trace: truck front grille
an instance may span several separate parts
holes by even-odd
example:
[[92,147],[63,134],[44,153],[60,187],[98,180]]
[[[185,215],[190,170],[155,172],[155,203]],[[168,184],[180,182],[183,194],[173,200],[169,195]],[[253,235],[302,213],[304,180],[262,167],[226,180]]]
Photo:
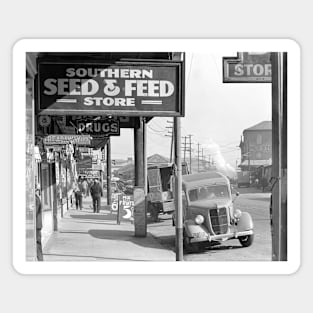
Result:
[[224,207],[222,208],[215,208],[210,210],[210,217],[212,228],[214,232],[216,235],[223,234],[227,233],[228,229],[227,209]]

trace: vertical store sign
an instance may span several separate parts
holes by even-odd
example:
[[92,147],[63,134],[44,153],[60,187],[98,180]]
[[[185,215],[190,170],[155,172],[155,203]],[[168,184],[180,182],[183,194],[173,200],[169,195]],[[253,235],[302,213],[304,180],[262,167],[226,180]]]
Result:
[[156,63],[140,62],[128,62],[92,64],[76,63],[61,63],[40,61],[38,65],[38,113],[46,115],[74,114],[79,115],[100,115],[104,114],[111,115],[146,116],[184,116],[183,94],[184,84],[182,62],[160,62]]

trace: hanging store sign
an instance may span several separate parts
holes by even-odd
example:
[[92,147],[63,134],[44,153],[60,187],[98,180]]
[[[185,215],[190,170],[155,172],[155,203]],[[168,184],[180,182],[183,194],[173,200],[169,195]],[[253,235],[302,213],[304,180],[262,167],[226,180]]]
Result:
[[76,165],[77,170],[80,169],[92,169],[92,158],[89,156],[83,156],[85,157],[81,160],[77,160]]
[[84,145],[90,145],[91,141],[91,137],[88,135],[48,135],[43,139],[43,143],[46,145],[65,145],[71,143],[71,144]]
[[108,119],[77,119],[76,122],[76,129],[77,133],[82,134],[98,135],[111,136],[119,136],[120,134],[119,120],[117,120],[106,118]]
[[81,168],[77,168],[78,177],[79,176],[80,176],[93,179],[96,178],[100,179],[100,171],[98,170],[89,169]]
[[39,86],[38,91],[38,114],[50,115],[68,114],[77,115],[116,115],[139,116],[184,116],[183,90],[184,84],[182,62],[153,63],[143,62],[127,62],[98,64],[54,63],[41,61],[38,65]]
[[223,57],[223,83],[269,83],[272,81],[271,58],[270,60],[271,53],[254,53],[243,52],[237,54],[237,57]]

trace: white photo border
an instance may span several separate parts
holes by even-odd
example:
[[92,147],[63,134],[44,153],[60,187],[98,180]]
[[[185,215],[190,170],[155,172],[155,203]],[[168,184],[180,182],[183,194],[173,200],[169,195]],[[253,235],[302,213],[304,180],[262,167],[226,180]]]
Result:
[[[13,111],[13,138],[12,165],[13,185],[11,190],[19,190],[19,196],[13,193],[12,238],[13,250],[13,266],[18,273],[25,274],[91,274],[110,274],[117,275],[150,274],[181,275],[190,274],[197,275],[210,274],[214,275],[245,274],[293,274],[300,268],[301,243],[300,236],[301,231],[300,196],[300,101],[300,84],[301,80],[300,71],[300,48],[296,41],[289,39],[77,39],[65,38],[63,39],[22,39],[15,43],[13,50]],[[122,262],[110,262],[110,266],[105,266],[103,262],[86,262],[40,262],[26,261],[25,240],[25,195],[25,186],[22,174],[25,173],[25,162],[21,162],[21,155],[25,155],[26,128],[25,123],[25,102],[26,88],[25,77],[27,52],[150,52],[178,51],[190,53],[221,52],[230,50],[235,51],[279,51],[288,53],[288,179],[288,261],[275,262],[267,261],[261,262],[257,261],[232,261],[222,262],[208,261],[190,262]]]

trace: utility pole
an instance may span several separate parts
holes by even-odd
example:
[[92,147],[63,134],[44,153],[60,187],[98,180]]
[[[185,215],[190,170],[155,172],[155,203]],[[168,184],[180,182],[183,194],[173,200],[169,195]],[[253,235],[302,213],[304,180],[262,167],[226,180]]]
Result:
[[187,136],[183,136],[182,138],[184,138],[184,144],[183,148],[184,152],[184,162],[186,162],[186,157],[187,145],[187,141],[186,143],[187,139]]
[[111,205],[111,165],[112,167],[111,160],[111,146],[110,137],[109,137],[106,144],[106,148],[107,156],[106,155],[107,163],[107,205]]
[[272,199],[271,203],[272,223],[272,261],[287,261],[287,158],[287,100],[287,53],[277,52],[271,52],[272,72],[272,155],[272,176],[274,180],[272,184]]
[[202,157],[201,162],[202,166],[201,164],[202,170],[203,170],[205,166],[204,157],[204,150],[202,147]]
[[180,117],[175,117],[174,120],[175,145],[175,162],[176,166],[175,185],[175,200],[176,230],[175,228],[176,236],[176,261],[183,261],[183,219],[182,196],[182,176],[181,153],[181,122]]
[[250,173],[250,151],[249,138],[247,143],[248,147],[248,151],[247,153],[248,159],[248,170]]
[[173,159],[173,145],[174,141],[173,126],[173,121],[167,121],[167,123],[172,124],[171,126],[167,126],[165,127],[169,129],[172,130],[167,132],[169,133],[164,136],[171,137],[171,141],[170,156],[170,163],[172,163]]
[[192,145],[191,140],[192,135],[190,134],[188,135],[189,139],[189,158],[190,170],[190,174],[192,174],[192,163],[191,150],[192,152],[191,147],[191,143]]
[[199,172],[200,166],[199,167],[200,163],[200,143],[198,143],[197,146],[198,146],[197,153],[198,169],[198,173]]

